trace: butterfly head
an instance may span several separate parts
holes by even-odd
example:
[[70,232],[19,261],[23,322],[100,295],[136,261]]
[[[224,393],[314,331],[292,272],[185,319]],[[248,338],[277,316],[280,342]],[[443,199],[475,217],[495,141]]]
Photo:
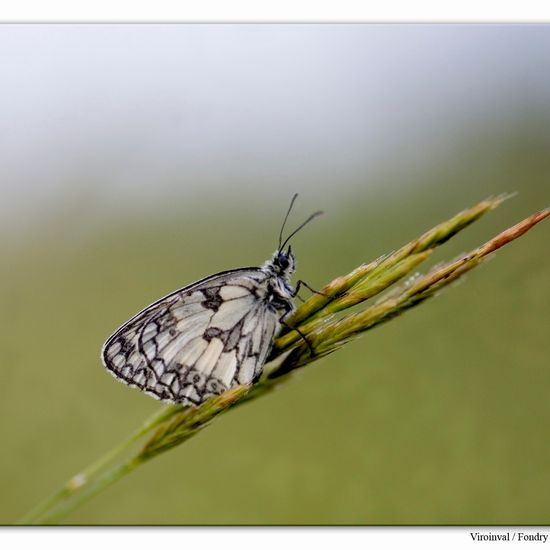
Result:
[[262,268],[267,274],[273,277],[286,280],[288,281],[293,273],[294,273],[296,264],[294,255],[292,253],[290,245],[287,250],[276,250],[270,260],[266,261]]
[[292,253],[290,245],[286,251],[282,250],[277,250],[274,254],[270,263],[271,263],[274,274],[280,277],[287,279],[294,273],[296,264],[294,255]]

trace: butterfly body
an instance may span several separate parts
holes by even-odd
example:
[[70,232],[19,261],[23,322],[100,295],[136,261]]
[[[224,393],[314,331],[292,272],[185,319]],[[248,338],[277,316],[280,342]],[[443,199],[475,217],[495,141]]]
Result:
[[199,405],[211,396],[220,394],[237,385],[254,383],[261,374],[273,340],[284,318],[295,309],[291,299],[296,295],[289,279],[295,269],[295,260],[289,247],[287,251],[277,250],[271,259],[258,268],[242,268],[219,273],[196,282],[161,299],[144,309],[117,330],[104,344],[101,355],[106,368],[120,381],[140,389],[158,399],[186,405]]

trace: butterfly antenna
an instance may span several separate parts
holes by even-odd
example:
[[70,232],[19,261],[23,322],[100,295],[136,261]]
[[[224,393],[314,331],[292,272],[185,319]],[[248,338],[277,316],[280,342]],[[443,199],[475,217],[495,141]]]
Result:
[[283,237],[283,234],[284,228],[295,201],[298,196],[298,193],[295,193],[291,200],[291,202],[287,212],[284,219],[280,232],[279,237],[279,241],[277,250],[281,250],[281,245]]
[[314,219],[324,213],[323,211],[318,211],[314,213],[296,229],[287,237],[282,245],[279,246],[279,250],[283,250],[286,245],[291,238],[306,225]]

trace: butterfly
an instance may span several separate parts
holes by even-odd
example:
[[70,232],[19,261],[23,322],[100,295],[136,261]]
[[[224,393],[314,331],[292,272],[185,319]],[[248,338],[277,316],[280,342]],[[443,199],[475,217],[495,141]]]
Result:
[[287,316],[295,310],[293,300],[303,282],[299,280],[295,289],[290,283],[290,277],[294,273],[296,264],[290,245],[284,250],[291,237],[322,212],[315,212],[283,241],[284,227],[298,195],[294,194],[280,230],[278,247],[273,256],[260,267],[240,268],[221,272],[197,281],[158,300],[135,315],[108,338],[101,351],[101,358],[108,371],[119,380],[160,400],[186,405],[197,406],[214,395],[219,395],[237,385],[247,385],[255,383],[261,375],[274,338]]

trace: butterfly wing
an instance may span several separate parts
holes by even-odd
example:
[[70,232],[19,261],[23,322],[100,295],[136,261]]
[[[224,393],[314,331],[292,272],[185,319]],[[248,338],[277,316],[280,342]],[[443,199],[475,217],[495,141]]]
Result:
[[102,358],[106,367],[115,377],[129,385],[137,387],[159,399],[177,403],[198,405],[213,395],[217,395],[238,384],[250,384],[260,375],[274,336],[279,327],[278,314],[268,307],[265,297],[267,292],[266,274],[258,268],[246,268],[216,274],[177,291],[154,303],[136,315],[114,333],[106,342],[102,351]]

